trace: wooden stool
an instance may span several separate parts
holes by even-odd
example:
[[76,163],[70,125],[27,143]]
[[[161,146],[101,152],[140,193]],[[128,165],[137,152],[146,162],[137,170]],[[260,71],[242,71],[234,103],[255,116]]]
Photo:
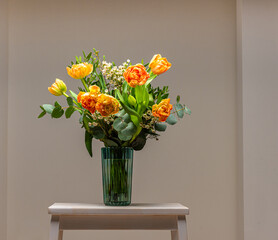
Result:
[[120,207],[106,206],[102,204],[62,203],[56,203],[51,206],[48,209],[49,214],[51,214],[50,232],[50,240],[63,240],[63,230],[85,230],[89,229],[100,230],[171,230],[171,240],[187,240],[187,230],[186,217],[189,213],[189,209],[186,207],[178,203],[148,204],[132,204],[129,206]]

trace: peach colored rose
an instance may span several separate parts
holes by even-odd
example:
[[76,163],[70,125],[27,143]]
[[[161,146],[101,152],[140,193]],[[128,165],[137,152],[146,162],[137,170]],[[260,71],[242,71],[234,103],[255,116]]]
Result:
[[71,68],[69,67],[65,68],[67,69],[67,72],[72,78],[77,79],[81,79],[89,75],[93,70],[93,65],[89,63],[85,62],[84,63],[74,64]]
[[119,110],[120,105],[117,99],[109,95],[104,94],[100,94],[97,101],[96,105],[96,109],[101,115],[105,117],[110,115],[112,114],[116,114]]
[[148,79],[150,76],[148,72],[146,71],[145,67],[141,64],[136,64],[136,65],[128,67],[123,74],[124,77],[127,82],[130,86],[134,88],[138,85],[140,86],[145,84]]
[[173,107],[172,106],[170,103],[170,99],[164,99],[158,104],[153,105],[152,108],[152,112],[153,116],[158,117],[160,122],[165,122],[170,114]]
[[149,66],[151,69],[151,70],[153,73],[158,75],[163,73],[167,71],[171,66],[171,63],[168,62],[166,58],[162,58],[160,54],[155,54],[150,62]]

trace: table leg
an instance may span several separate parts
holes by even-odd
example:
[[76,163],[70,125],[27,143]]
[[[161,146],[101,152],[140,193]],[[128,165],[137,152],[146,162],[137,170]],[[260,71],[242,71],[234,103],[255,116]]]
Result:
[[174,240],[188,240],[187,231],[186,217],[184,216],[178,216],[177,221],[177,228],[179,229],[175,230],[172,230],[171,233],[171,239]]
[[63,238],[63,232],[64,231],[60,230],[59,224],[60,226],[59,217],[60,216],[52,216],[51,218],[50,227],[50,231],[49,240],[62,240]]

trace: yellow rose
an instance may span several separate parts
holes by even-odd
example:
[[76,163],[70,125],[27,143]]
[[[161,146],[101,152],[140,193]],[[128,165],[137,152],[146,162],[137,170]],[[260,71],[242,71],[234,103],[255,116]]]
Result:
[[67,87],[65,83],[61,80],[60,79],[56,79],[55,83],[52,84],[51,87],[48,87],[49,92],[56,96],[60,96],[67,91]]
[[167,71],[171,66],[171,63],[168,62],[166,58],[162,58],[160,54],[155,54],[150,62],[149,66],[151,69],[151,70],[153,73],[158,75],[163,73]]
[[71,65],[73,66],[71,68],[67,67],[67,72],[72,78],[77,79],[81,79],[89,75],[93,70],[93,65],[89,63],[85,62],[83,63]]

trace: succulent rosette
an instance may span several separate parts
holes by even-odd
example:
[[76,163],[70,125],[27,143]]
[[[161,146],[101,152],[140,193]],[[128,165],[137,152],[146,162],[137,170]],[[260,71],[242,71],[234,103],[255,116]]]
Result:
[[131,147],[135,150],[141,150],[145,145],[148,138],[153,138],[158,139],[159,133],[165,131],[168,125],[174,125],[186,114],[191,114],[190,109],[180,102],[180,96],[176,96],[174,104],[170,99],[168,86],[154,88],[151,83],[156,77],[170,69],[171,65],[166,58],[159,54],[155,54],[150,63],[144,64],[144,62],[132,65],[129,59],[117,67],[114,62],[107,62],[104,55],[100,60],[99,51],[95,50],[87,55],[83,52],[83,57],[75,57],[75,62],[73,62],[66,68],[68,75],[74,79],[80,80],[82,84],[78,89],[78,93],[71,91],[67,92],[67,86],[62,80],[58,79],[47,89],[55,96],[64,96],[66,99],[66,105],[64,106],[56,101],[54,104],[44,104],[41,106],[42,111],[38,118],[40,118],[49,113],[52,118],[61,118],[64,114],[66,118],[70,118],[75,111],[80,115],[79,122],[84,129],[85,133],[85,146],[92,157],[92,140],[97,139],[103,142],[105,146]]

